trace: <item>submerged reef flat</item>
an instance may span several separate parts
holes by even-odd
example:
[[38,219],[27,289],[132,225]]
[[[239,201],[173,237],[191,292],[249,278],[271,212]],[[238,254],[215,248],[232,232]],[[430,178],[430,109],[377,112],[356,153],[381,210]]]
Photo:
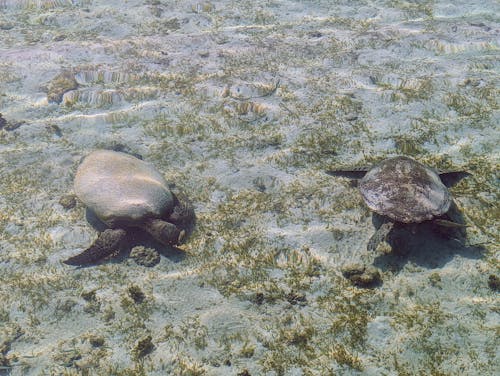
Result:
[[[0,0],[0,110],[4,121],[0,131],[0,375],[261,375],[270,376],[315,375],[498,375],[498,332],[500,325],[498,304],[499,248],[499,62],[500,8],[497,1],[228,1]],[[179,251],[143,243],[132,254],[80,269],[61,263],[93,242],[97,233],[87,220],[84,205],[74,198],[73,179],[81,158],[98,148],[125,151],[153,164],[173,188],[186,193],[196,210],[196,226]],[[367,166],[395,155],[404,155],[441,170],[464,170],[472,174],[449,190],[466,226],[464,240],[422,225],[416,234],[400,230],[386,252],[370,252],[365,248],[376,227],[352,179],[330,177],[325,171],[350,166]],[[363,266],[350,281],[343,274],[354,265]]]

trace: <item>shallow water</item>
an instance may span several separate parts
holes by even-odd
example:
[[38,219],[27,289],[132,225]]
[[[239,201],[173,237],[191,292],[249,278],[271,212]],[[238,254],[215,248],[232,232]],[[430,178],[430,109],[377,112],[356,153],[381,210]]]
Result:
[[[499,258],[499,55],[500,7],[496,1],[197,1],[0,0],[0,112],[5,120],[0,127],[0,375],[497,375],[500,371],[497,333],[500,327],[498,298]],[[60,203],[61,197],[72,193],[73,176],[82,157],[99,148],[114,148],[141,155],[191,198],[197,214],[196,228],[180,251],[161,249],[161,263],[148,269],[123,255],[86,268],[72,268],[60,262],[86,248],[96,236],[81,203],[67,210]],[[472,174],[450,190],[467,227],[464,241],[426,227],[401,233],[391,254],[369,253],[365,247],[375,228],[370,214],[351,180],[326,174],[327,169],[366,165],[400,153],[441,169],[465,169]],[[357,288],[342,276],[341,268],[351,263],[373,265],[381,271],[382,283],[374,288]]]

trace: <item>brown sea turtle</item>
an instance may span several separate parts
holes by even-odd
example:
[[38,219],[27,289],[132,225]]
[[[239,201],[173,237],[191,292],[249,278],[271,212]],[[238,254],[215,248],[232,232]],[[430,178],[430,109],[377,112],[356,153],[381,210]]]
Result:
[[82,265],[97,261],[119,250],[120,246],[125,238],[127,229],[132,227],[141,228],[153,236],[156,240],[165,245],[174,245],[180,243],[185,234],[184,226],[194,219],[194,212],[191,205],[186,201],[180,201],[170,190],[162,175],[151,165],[131,155],[125,153],[107,150],[97,150],[85,157],[77,170],[74,182],[74,189],[77,196],[96,217],[109,227],[99,235],[92,245],[81,253],[68,259],[64,263],[71,265]]
[[385,239],[395,224],[416,224],[428,221],[441,226],[452,227],[464,227],[464,225],[450,220],[447,216],[453,201],[447,186],[451,185],[468,174],[463,171],[440,172],[424,165],[407,156],[399,156],[387,159],[370,168],[363,168],[343,170],[332,170],[327,173],[337,176],[342,176],[359,179],[358,187],[365,202],[370,209],[382,217],[383,223],[369,241],[367,249],[372,250],[376,249],[379,243]]

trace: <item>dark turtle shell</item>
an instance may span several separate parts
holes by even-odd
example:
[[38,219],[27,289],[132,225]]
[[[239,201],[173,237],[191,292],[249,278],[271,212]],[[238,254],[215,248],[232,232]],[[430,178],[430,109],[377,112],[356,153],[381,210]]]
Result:
[[397,222],[410,223],[418,223],[445,214],[449,209],[452,201],[451,196],[447,188],[442,182],[438,174],[432,169],[408,157],[399,156],[385,160],[370,169],[359,183],[359,189],[368,207],[375,212]]

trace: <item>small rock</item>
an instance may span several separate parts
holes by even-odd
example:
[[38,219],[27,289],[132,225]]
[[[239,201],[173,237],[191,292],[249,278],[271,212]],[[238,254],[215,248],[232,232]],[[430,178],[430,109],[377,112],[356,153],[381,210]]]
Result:
[[75,349],[69,349],[67,350],[60,350],[60,352],[54,356],[54,360],[55,360],[63,366],[66,367],[74,367],[76,362],[81,359],[82,359],[82,355],[79,350]]
[[78,84],[74,76],[74,74],[69,71],[66,71],[61,73],[54,78],[48,83],[47,88],[47,97],[49,102],[58,103],[58,104],[62,102],[63,96],[66,92],[77,89],[78,88]]
[[367,266],[357,263],[345,265],[342,269],[342,273],[344,277],[348,279],[356,286],[366,288],[376,287],[375,286],[381,283],[381,278],[380,273],[378,269],[371,265]]
[[9,369],[10,365],[9,359],[4,355],[0,353],[0,365],[1,367],[5,367],[5,369]]
[[92,347],[99,347],[103,346],[105,342],[104,337],[96,335],[92,335],[88,338],[90,345],[91,343]]
[[8,122],[6,127],[4,128],[8,131],[11,131],[16,129],[20,127],[22,125],[26,123],[27,122],[20,120],[22,121],[14,121]]
[[25,124],[25,121],[8,121],[4,118],[3,117],[1,113],[0,114],[0,129],[5,129],[6,131],[10,131],[14,130],[18,128],[22,125]]
[[9,30],[13,28],[14,28],[14,24],[6,22],[0,22],[0,30]]
[[429,280],[429,281],[432,286],[440,289],[442,288],[441,284],[442,280],[440,275],[438,272],[434,272],[428,276]]
[[476,23],[469,22],[471,23],[468,23],[472,26],[481,28],[485,31],[490,31],[491,29],[492,28],[488,26],[482,22]]
[[343,275],[345,278],[349,278],[351,276],[356,274],[360,274],[365,270],[365,266],[363,264],[357,263],[349,263],[351,264],[344,265],[341,270]]
[[255,304],[260,305],[264,303],[265,297],[263,293],[259,292],[257,292],[251,299]]
[[7,123],[6,119],[2,117],[4,116],[0,113],[0,129],[6,127]]
[[133,285],[128,288],[128,293],[134,302],[134,303],[138,304],[142,303],[145,299],[145,297],[146,297],[144,293],[140,288],[139,286]]
[[67,37],[67,36],[63,34],[59,34],[53,37],[53,41],[61,41],[66,39]]
[[306,305],[307,300],[305,295],[301,293],[296,293],[298,292],[291,291],[291,292],[287,294],[286,298],[289,303],[293,305],[298,305],[302,306]]
[[148,267],[152,267],[156,265],[160,262],[160,255],[156,250],[142,246],[137,246],[131,249],[130,257],[139,265]]
[[57,311],[59,311],[65,313],[70,313],[74,307],[78,304],[77,302],[71,299],[69,299],[62,301],[58,301],[56,307]]
[[498,292],[500,291],[500,278],[497,276],[493,274],[490,274],[488,280],[488,285],[491,290]]
[[142,358],[147,355],[151,353],[154,349],[155,347],[153,343],[152,342],[152,337],[150,336],[146,336],[138,341],[133,351],[134,356],[138,359]]
[[93,302],[97,301],[96,290],[92,290],[83,292],[82,293],[81,295],[84,300],[88,302]]
[[50,124],[46,126],[46,129],[50,132],[55,134],[56,136],[61,137],[62,135],[62,131],[59,126],[58,126],[55,124]]
[[68,210],[74,208],[76,205],[76,197],[73,195],[65,195],[60,198],[59,203],[63,208]]
[[323,34],[319,31],[312,31],[308,33],[309,37],[314,38],[319,38],[323,36]]

